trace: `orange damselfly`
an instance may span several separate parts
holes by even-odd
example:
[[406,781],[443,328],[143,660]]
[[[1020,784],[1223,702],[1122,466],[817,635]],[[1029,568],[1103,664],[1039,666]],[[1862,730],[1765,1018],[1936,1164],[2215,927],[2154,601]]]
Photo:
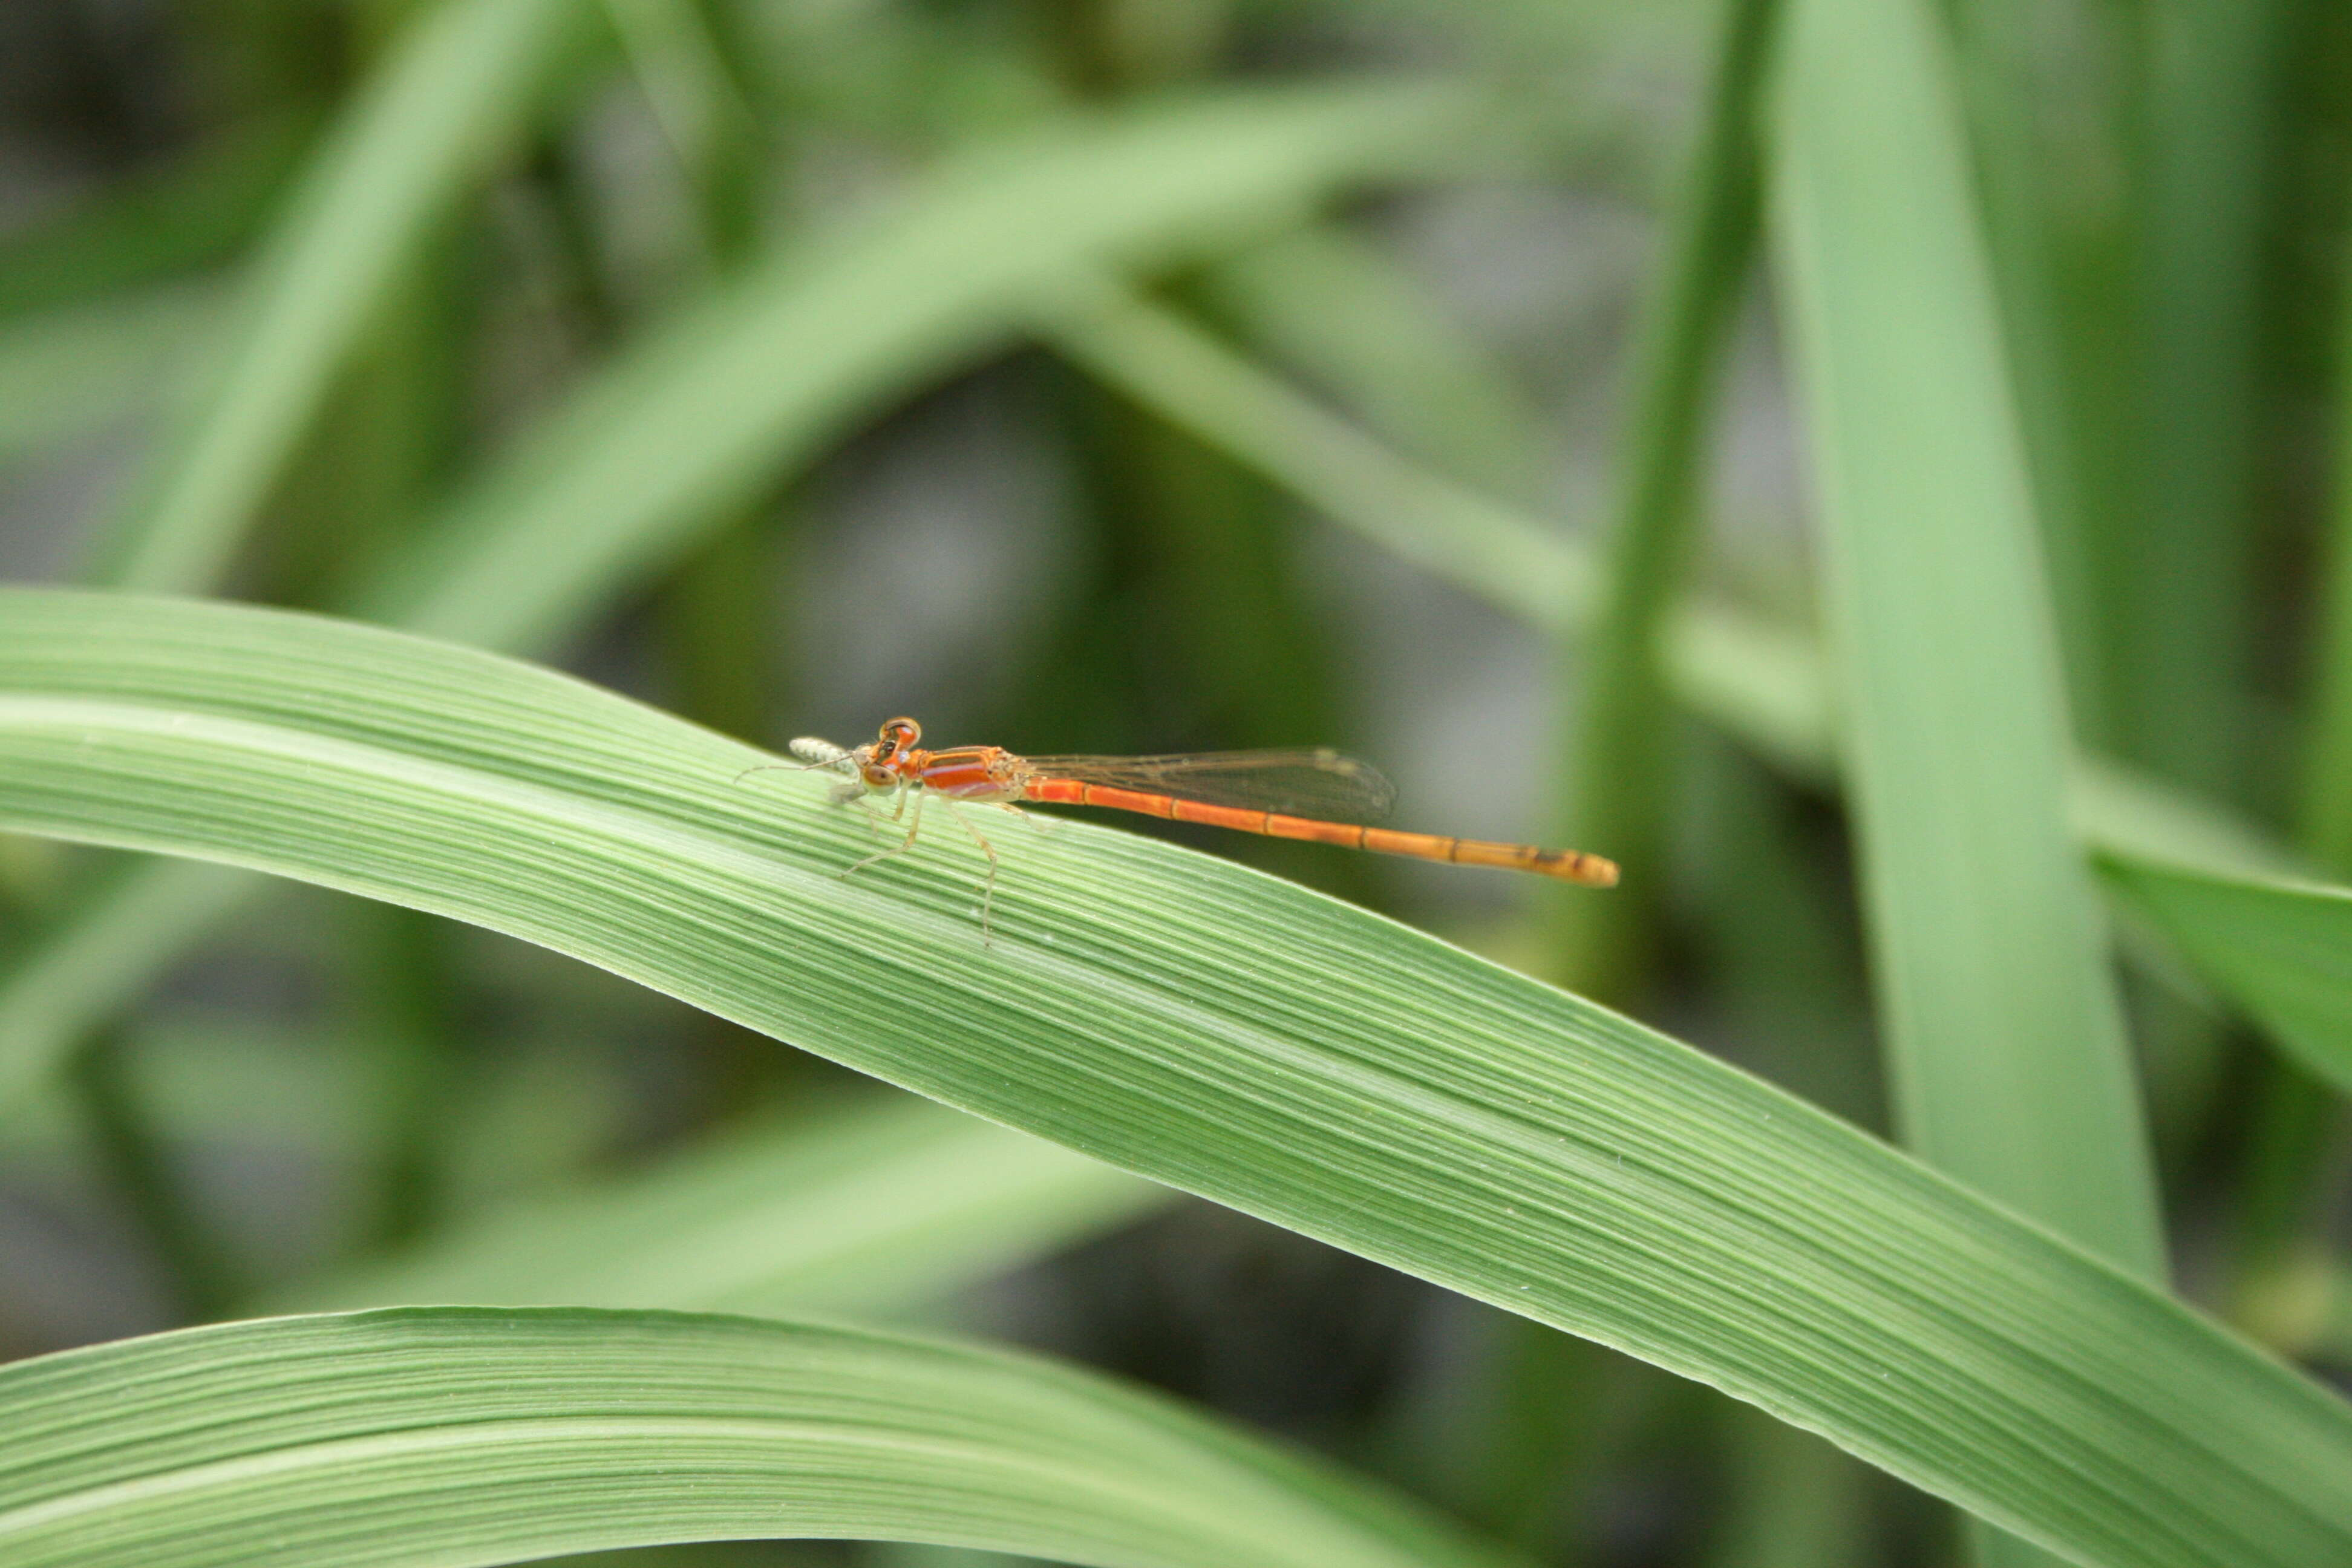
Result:
[[794,739],[789,748],[810,769],[841,773],[835,802],[870,805],[873,795],[894,797],[894,818],[914,806],[904,842],[851,865],[844,875],[912,848],[918,840],[924,800],[937,795],[985,852],[990,865],[982,910],[985,930],[997,865],[995,849],[954,807],[964,803],[1013,809],[1019,803],[1078,805],[1124,810],[1158,817],[1420,858],[1526,870],[1601,889],[1619,881],[1619,867],[1596,854],[1382,828],[1368,824],[1386,816],[1395,793],[1387,780],[1370,765],[1326,749],[1274,750],[1128,757],[1079,755],[1025,758],[994,745],[922,750],[920,725],[901,716],[881,725],[876,741],[853,749],[814,738]]

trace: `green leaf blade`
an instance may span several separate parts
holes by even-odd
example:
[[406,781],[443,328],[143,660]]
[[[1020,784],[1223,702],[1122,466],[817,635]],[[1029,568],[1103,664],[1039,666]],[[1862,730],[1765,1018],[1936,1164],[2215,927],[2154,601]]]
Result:
[[994,942],[977,929],[978,853],[946,837],[844,882],[866,837],[809,779],[732,780],[757,753],[557,675],[377,629],[223,605],[20,591],[0,602],[0,821],[23,829],[228,858],[496,927],[593,962],[870,1073],[1722,1386],[2015,1531],[2092,1563],[2316,1566],[2352,1555],[2352,1410],[2189,1311],[1822,1113],[1630,1022],[1356,910],[1221,861],[1078,822],[1023,839],[998,891]]
[[1876,973],[1905,1137],[1928,1157],[2153,1278],[2164,1272],[2152,1172],[2095,907],[2066,813],[2068,739],[2021,448],[1936,19],[1916,4],[1801,0],[1792,13],[1775,195],[1808,389],[1853,780],[1860,809]]
[[2132,907],[2162,930],[2201,973],[2307,1067],[2344,1092],[2352,1092],[2352,893],[2339,888],[2228,874],[2112,854],[2101,859],[2108,881]]
[[1107,1565],[1460,1565],[1492,1561],[1403,1507],[1148,1395],[1025,1357],[883,1332],[654,1312],[406,1309],[222,1325],[44,1356],[0,1369],[0,1406],[13,1436],[0,1480],[0,1554],[17,1568],[133,1561],[157,1568],[384,1568],[485,1564],[637,1544],[752,1537],[902,1539],[971,1545]]

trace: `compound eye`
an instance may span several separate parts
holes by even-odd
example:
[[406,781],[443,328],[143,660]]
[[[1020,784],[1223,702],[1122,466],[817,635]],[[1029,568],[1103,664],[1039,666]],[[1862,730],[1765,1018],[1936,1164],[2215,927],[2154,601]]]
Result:
[[865,779],[869,786],[877,790],[891,788],[897,782],[897,776],[886,767],[870,764],[862,769]]
[[911,748],[919,742],[921,734],[920,726],[909,718],[901,717],[892,719],[881,726],[878,738],[886,749],[899,748]]

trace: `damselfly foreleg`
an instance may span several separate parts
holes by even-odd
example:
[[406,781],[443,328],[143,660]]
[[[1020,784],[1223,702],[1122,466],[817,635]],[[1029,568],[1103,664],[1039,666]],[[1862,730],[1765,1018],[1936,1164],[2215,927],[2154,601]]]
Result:
[[988,869],[982,889],[983,895],[982,921],[984,945],[992,942],[991,927],[993,887],[998,874],[998,856],[992,844],[962,814],[955,800],[950,797],[943,797],[943,803],[950,815],[982,849],[987,860]]
[[914,795],[914,808],[906,838],[898,845],[866,858],[855,863],[838,875],[845,878],[868,866],[909,851],[915,847],[919,838],[924,795],[929,792],[917,785],[908,784],[900,788],[900,810],[904,809],[906,795]]

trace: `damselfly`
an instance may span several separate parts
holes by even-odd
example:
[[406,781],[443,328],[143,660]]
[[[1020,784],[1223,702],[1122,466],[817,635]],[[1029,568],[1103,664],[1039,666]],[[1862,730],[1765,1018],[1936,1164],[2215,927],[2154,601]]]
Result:
[[902,716],[883,723],[875,741],[853,749],[814,738],[794,739],[789,748],[810,769],[841,773],[835,800],[867,804],[876,796],[892,796],[895,818],[911,815],[904,842],[853,864],[844,875],[913,848],[919,838],[924,801],[936,795],[983,850],[990,865],[982,908],[984,928],[998,862],[993,845],[954,809],[964,803],[1010,808],[1024,802],[1097,806],[1271,836],[1433,860],[1525,870],[1598,888],[1615,885],[1618,866],[1595,854],[1370,826],[1388,813],[1395,792],[1370,765],[1326,749],[1273,750],[1126,757],[1087,755],[1024,757],[994,745],[922,750],[920,725]]

